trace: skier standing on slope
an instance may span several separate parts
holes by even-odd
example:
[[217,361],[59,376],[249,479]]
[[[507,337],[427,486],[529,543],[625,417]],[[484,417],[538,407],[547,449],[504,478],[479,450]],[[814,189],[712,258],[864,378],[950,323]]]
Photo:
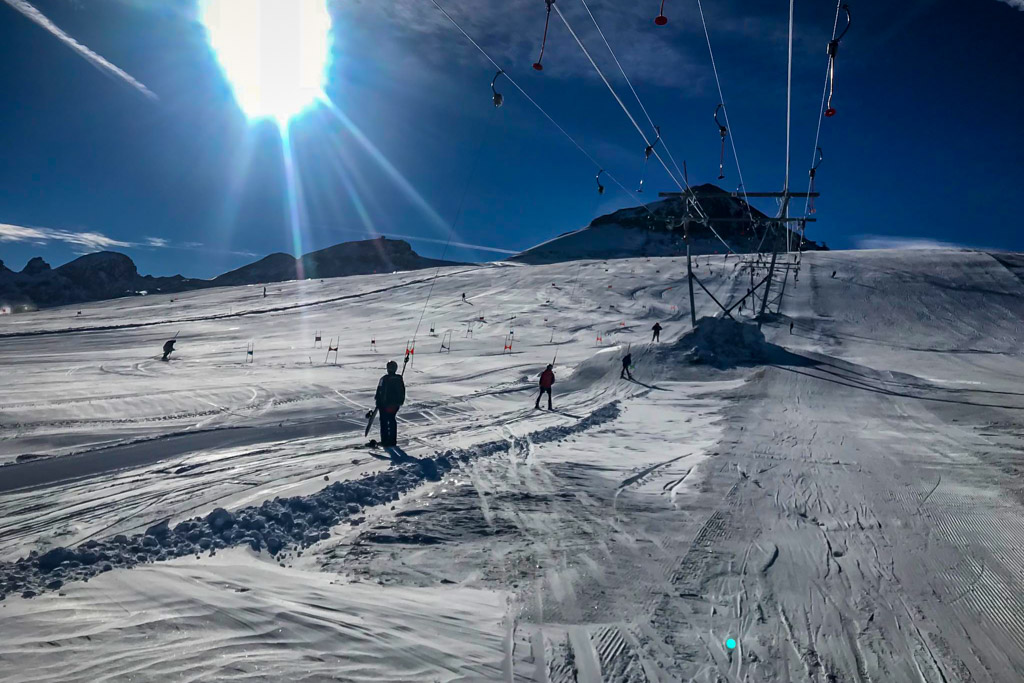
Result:
[[652,328],[653,334],[652,338],[652,342],[660,341],[660,333],[662,329],[661,323],[656,322]]
[[163,356],[161,360],[168,361],[169,356],[174,350],[175,341],[176,340],[172,339],[165,342],[163,346]]
[[397,412],[404,403],[406,394],[403,377],[397,373],[398,365],[395,361],[389,361],[386,366],[387,374],[381,377],[376,390],[375,403],[379,413],[381,440],[381,447],[392,447],[397,445]]
[[555,376],[553,372],[553,365],[549,364],[540,376],[539,383],[540,391],[535,405],[535,409],[540,409],[540,400],[547,392],[548,402],[548,409],[553,411],[552,404],[552,387],[555,381]]
[[623,378],[631,380],[633,379],[631,375],[630,369],[631,365],[631,353],[627,352],[627,353],[622,360],[622,369],[620,373],[620,378]]

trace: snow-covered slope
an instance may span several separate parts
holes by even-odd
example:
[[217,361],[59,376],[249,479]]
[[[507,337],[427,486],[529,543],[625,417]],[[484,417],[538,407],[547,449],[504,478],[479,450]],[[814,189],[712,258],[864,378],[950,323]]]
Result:
[[[1012,256],[953,251],[804,253],[798,279],[787,278],[781,311],[756,330],[747,307],[691,331],[683,259],[645,258],[531,266],[507,263],[442,269],[428,300],[431,272],[275,284],[211,290],[175,297],[118,300],[0,320],[0,543],[0,656],[6,681],[287,679],[601,681],[1011,681],[1024,666],[1024,492],[1020,479],[1024,405],[1024,287]],[[386,359],[400,360],[413,337],[416,354],[406,373],[410,401],[400,414],[400,441],[411,458],[393,463],[362,448],[365,411]],[[697,275],[721,301],[746,292],[750,279],[734,257],[700,257]],[[537,372],[553,361],[556,377],[553,412],[533,410]],[[178,332],[178,350],[167,364],[157,360],[161,343]],[[713,316],[716,306],[698,289],[698,315]],[[634,380],[620,379],[622,356],[629,350]],[[665,327],[662,344],[649,343],[655,320]]]

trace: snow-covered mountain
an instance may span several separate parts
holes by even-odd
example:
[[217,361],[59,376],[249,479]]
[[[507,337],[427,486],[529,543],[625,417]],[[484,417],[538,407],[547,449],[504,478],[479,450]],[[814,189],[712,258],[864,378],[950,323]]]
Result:
[[[679,225],[679,217],[685,213],[684,199],[669,198],[638,207],[622,209],[595,219],[587,227],[563,234],[512,257],[513,261],[534,264],[554,263],[578,259],[600,259],[680,255],[685,252],[682,229]],[[772,250],[772,237],[763,240],[764,228],[752,229],[748,212],[757,220],[768,218],[765,214],[715,185],[707,184],[694,187],[702,208],[712,221],[714,232],[705,225],[693,224],[691,228],[691,247],[694,254],[727,253],[724,241],[734,252],[743,253]],[[808,240],[804,245],[805,250],[828,249],[823,245]],[[776,230],[777,247],[786,243],[785,230]],[[799,243],[799,236],[794,230],[791,234],[794,244]]]
[[15,310],[23,307],[29,309],[115,298],[139,293],[159,291],[169,293],[209,286],[208,281],[188,278],[178,275],[167,277],[141,276],[131,258],[124,254],[113,252],[98,252],[82,256],[54,269],[40,257],[33,257],[20,272],[11,271],[0,262],[0,305]]
[[216,277],[212,282],[216,286],[274,282],[308,278],[323,278],[370,274],[384,272],[415,270],[446,265],[457,265],[453,262],[425,258],[417,254],[406,241],[381,238],[343,243],[307,254],[299,258],[283,253],[272,254],[256,262]]
[[454,264],[419,256],[406,241],[381,238],[343,243],[296,258],[284,253],[272,254],[258,261],[209,280],[184,277],[180,275],[167,277],[141,276],[130,256],[116,252],[98,252],[80,257],[55,269],[39,257],[32,258],[20,272],[11,271],[0,262],[0,306],[12,310],[42,308],[135,295],[142,292],[174,293],[210,287],[267,283],[309,278],[336,277],[428,268]]
[[[55,269],[38,257],[31,259],[22,271],[16,273],[0,264],[0,306],[15,310],[48,307],[128,296],[144,291],[170,293],[215,286],[230,286],[413,270],[457,264],[426,258],[416,253],[406,241],[380,238],[342,243],[298,257],[278,252],[209,280],[186,278],[180,275],[165,277],[141,276],[130,257],[113,251],[86,255]],[[669,256],[685,253],[682,229],[678,224],[685,207],[682,199],[670,198],[637,207],[622,209],[595,219],[587,227],[560,235],[510,258],[514,261],[532,264],[558,263],[571,260]],[[772,250],[772,236],[764,237],[764,228],[752,228],[749,218],[766,219],[766,215],[719,187],[709,184],[694,187],[703,210],[711,218],[714,232],[705,225],[691,225],[691,246],[694,254],[726,253],[726,244],[738,254]],[[804,243],[804,250],[819,250],[828,248],[811,240]],[[776,247],[786,243],[784,229],[775,231]],[[793,244],[800,242],[796,232],[791,232]]]

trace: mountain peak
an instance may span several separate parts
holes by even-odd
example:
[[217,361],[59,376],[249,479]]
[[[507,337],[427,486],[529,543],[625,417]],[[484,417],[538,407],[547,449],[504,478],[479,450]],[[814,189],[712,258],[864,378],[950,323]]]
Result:
[[[587,227],[567,233],[513,256],[511,260],[535,264],[584,259],[600,259],[681,255],[686,251],[680,219],[687,214],[687,198],[677,196],[623,209],[595,218]],[[765,227],[756,223],[769,217],[730,192],[710,183],[691,187],[698,197],[700,207],[710,220],[711,230],[706,223],[690,222],[690,253],[699,254],[727,253],[729,249],[742,253],[773,250],[772,239],[765,239]],[[785,232],[776,232],[774,247],[779,248],[786,243]],[[815,242],[805,241],[804,249],[815,250],[823,248]],[[799,241],[796,231],[790,231],[791,236]]]
[[372,239],[340,243],[323,249],[308,253],[299,258],[283,253],[272,254],[256,262],[226,273],[214,279],[212,283],[218,286],[250,284],[309,278],[324,278],[418,269],[456,264],[420,257],[406,241],[390,239],[382,236]]
[[21,275],[34,276],[51,271],[51,266],[40,257],[32,257],[21,271]]

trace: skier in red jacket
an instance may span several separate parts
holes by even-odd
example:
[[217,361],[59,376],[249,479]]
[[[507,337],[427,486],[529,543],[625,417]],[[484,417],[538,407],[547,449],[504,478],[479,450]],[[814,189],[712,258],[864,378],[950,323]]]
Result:
[[555,381],[555,376],[553,372],[553,365],[549,364],[541,374],[539,382],[540,390],[534,409],[540,409],[540,400],[547,392],[548,402],[548,409],[552,411],[552,387]]

